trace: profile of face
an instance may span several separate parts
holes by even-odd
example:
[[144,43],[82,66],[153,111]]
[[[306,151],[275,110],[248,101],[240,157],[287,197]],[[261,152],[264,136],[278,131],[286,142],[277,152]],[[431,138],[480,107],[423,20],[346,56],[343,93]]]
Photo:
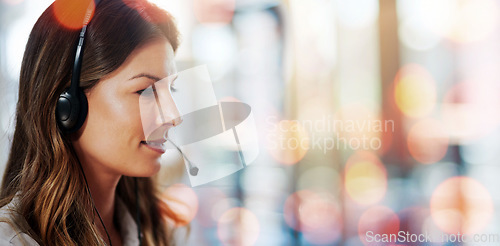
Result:
[[[84,124],[77,134],[73,143],[80,159],[85,165],[89,165],[94,171],[105,172],[114,175],[123,175],[135,177],[150,177],[160,170],[160,157],[163,151],[152,143],[147,143],[142,121],[139,102],[142,93],[156,82],[169,77],[177,73],[174,61],[174,51],[168,40],[164,38],[158,38],[144,44],[135,49],[118,69],[102,79],[86,93],[88,101],[88,115]],[[172,97],[171,92],[167,90],[162,96],[166,102],[163,106],[163,118],[170,120],[167,122],[151,120],[148,124],[148,128],[162,128],[166,130],[180,122],[175,122],[180,116]]]

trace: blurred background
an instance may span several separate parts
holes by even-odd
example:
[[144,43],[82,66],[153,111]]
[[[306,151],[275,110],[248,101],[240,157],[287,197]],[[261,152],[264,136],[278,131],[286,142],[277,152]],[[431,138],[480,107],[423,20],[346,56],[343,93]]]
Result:
[[[500,1],[493,0],[221,0],[151,0],[176,18],[183,39],[176,58],[179,70],[207,63],[217,98],[222,101],[243,101],[251,106],[258,132],[260,155],[251,165],[227,177],[199,187],[190,187],[183,164],[165,164],[160,179],[164,185],[166,197],[175,197],[178,211],[191,221],[190,235],[181,245],[382,245],[374,235],[404,233],[401,239],[416,240],[412,235],[429,234],[433,242],[416,243],[410,245],[500,245],[500,146]],[[4,169],[13,132],[20,66],[28,35],[37,18],[52,0],[0,0],[0,169]]]

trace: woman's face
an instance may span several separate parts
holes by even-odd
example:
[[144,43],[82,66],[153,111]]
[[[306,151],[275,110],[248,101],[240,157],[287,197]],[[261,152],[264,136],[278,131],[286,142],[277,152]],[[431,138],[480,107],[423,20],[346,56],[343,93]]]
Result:
[[[142,91],[150,86],[156,81],[176,73],[176,69],[174,61],[174,52],[169,42],[165,39],[156,39],[141,46],[132,52],[124,63],[115,71],[104,78],[95,86],[86,93],[89,107],[88,114],[86,121],[78,133],[78,137],[73,143],[81,161],[95,171],[106,172],[114,174],[138,177],[146,177],[154,175],[160,168],[159,159],[163,151],[147,144],[140,113],[139,98]],[[166,118],[171,119],[168,123],[162,122],[149,122],[148,125],[157,124],[157,127],[168,125],[166,128],[176,123],[171,120],[179,117],[179,113],[172,99],[171,92],[167,92],[167,108],[162,110],[168,114]]]

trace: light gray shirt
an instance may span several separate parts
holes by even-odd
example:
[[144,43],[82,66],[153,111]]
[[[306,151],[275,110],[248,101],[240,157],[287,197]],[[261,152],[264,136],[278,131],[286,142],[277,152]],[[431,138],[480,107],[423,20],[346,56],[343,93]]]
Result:
[[[15,211],[18,201],[17,195],[10,203],[0,208],[0,245],[40,245],[35,240],[25,233],[21,232],[10,223],[6,221],[14,221],[14,219],[20,219],[20,216]],[[124,246],[135,246],[139,245],[137,230],[137,226],[133,218],[122,201],[117,196],[116,203],[116,209],[119,219],[120,228],[119,228]]]

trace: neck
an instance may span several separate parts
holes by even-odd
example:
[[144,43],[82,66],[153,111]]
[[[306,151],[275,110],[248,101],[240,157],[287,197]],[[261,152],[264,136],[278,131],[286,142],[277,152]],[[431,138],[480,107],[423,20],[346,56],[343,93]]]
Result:
[[[119,177],[115,179],[103,180],[97,177],[97,181],[95,177],[89,178],[90,175],[87,175],[87,170],[85,170],[87,177],[91,194],[94,201],[95,206],[108,231],[115,228],[113,221],[114,214],[115,208],[115,192],[119,179]],[[97,223],[96,223],[100,229],[104,230],[99,220],[98,214],[94,210],[94,218]],[[103,236],[106,236],[105,232]]]
[[[93,165],[91,163],[82,161],[82,167],[85,174],[95,207],[97,209],[98,213],[94,210],[94,220],[102,238],[107,242],[108,238],[106,230],[112,238],[118,234],[118,230],[113,222],[115,207],[115,195],[116,188],[121,177],[121,175],[114,174],[107,170],[103,170],[103,166]],[[103,226],[99,218],[99,214],[104,224],[105,228]]]

